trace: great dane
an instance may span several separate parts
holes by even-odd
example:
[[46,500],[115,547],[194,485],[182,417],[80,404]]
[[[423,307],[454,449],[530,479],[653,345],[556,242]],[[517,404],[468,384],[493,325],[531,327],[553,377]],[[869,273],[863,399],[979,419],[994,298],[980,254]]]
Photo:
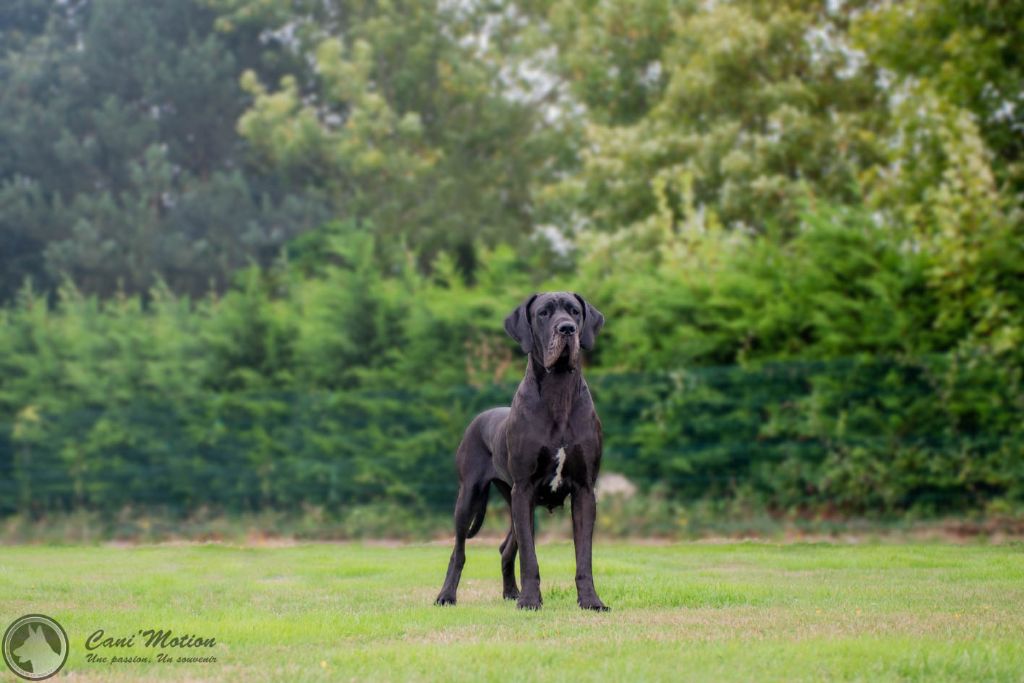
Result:
[[[539,572],[534,542],[534,509],[539,505],[552,510],[571,496],[578,604],[587,610],[608,610],[595,591],[592,573],[592,539],[596,513],[595,486],[602,454],[601,424],[581,372],[581,349],[591,349],[604,322],[602,314],[576,293],[552,292],[532,295],[505,319],[505,329],[528,356],[527,368],[510,407],[493,408],[478,415],[467,428],[455,456],[460,484],[454,515],[456,538],[445,581],[435,604],[453,605],[465,560],[465,541],[476,534],[483,523],[491,483],[499,490],[511,507],[511,528],[500,547],[504,599],[517,599],[518,608],[539,609],[542,604]],[[520,555],[521,593],[517,587],[514,565],[517,549]]]

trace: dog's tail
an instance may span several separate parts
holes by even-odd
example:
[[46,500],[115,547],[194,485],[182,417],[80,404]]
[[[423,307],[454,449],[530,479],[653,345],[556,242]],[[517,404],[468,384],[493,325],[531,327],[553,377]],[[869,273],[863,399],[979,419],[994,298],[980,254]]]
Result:
[[471,504],[472,506],[473,519],[467,532],[467,538],[473,538],[481,528],[485,518],[489,494],[490,485],[486,485],[481,492],[475,495]]

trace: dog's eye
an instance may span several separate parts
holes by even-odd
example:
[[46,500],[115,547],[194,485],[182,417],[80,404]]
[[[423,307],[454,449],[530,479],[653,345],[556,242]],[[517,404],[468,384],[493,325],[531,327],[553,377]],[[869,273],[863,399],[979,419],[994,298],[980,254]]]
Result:
[[579,310],[574,307],[570,307],[569,311],[571,315],[575,316],[579,314]]
[[549,311],[545,309],[539,312],[539,316],[541,317],[545,317],[549,315]]

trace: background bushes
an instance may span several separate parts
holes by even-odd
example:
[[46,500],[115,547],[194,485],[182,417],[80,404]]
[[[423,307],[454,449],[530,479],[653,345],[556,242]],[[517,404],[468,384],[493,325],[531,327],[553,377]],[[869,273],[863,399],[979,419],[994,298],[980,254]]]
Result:
[[[502,329],[502,319],[530,287],[510,251],[487,252],[473,287],[453,271],[427,279],[408,269],[387,277],[351,254],[373,251],[372,236],[356,233],[334,241],[331,261],[312,276],[287,265],[246,271],[230,292],[193,302],[157,287],[145,307],[138,296],[100,301],[65,285],[54,307],[27,288],[3,314],[0,395],[6,416],[0,459],[5,512],[90,510],[113,514],[126,507],[153,507],[181,513],[204,507],[236,513],[318,506],[333,511],[387,501],[431,512],[448,508],[454,496],[453,453],[466,424],[479,410],[508,403],[525,363]],[[592,286],[585,275],[549,284],[582,289],[608,316],[608,324],[587,373],[606,432],[606,467],[678,501],[740,499],[764,509],[800,514],[935,514],[980,510],[995,500],[1021,501],[1024,408],[1018,356],[967,344],[945,349],[933,323],[939,303],[925,283],[926,264],[882,237],[867,219],[837,211],[808,215],[802,233],[782,249],[756,241],[730,244],[718,268],[686,271],[664,261],[645,271],[614,271]]]
[[606,467],[640,483],[651,510],[754,508],[787,515],[941,514],[1013,509],[1022,502],[1024,297],[1021,22],[1018,4],[943,0],[864,2],[629,0],[363,3],[346,0],[21,0],[0,7],[0,262],[0,515],[64,512],[113,519],[157,509],[174,515],[327,511],[370,528],[398,506],[417,516],[448,508],[454,493],[452,455],[466,422],[480,409],[507,403],[524,364],[500,323],[532,291],[564,288],[584,293],[609,319],[586,370],[606,431]]

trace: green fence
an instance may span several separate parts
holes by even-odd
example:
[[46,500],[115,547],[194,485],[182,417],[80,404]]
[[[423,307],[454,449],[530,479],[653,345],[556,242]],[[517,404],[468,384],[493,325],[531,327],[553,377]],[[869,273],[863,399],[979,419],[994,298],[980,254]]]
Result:
[[[588,379],[606,432],[604,470],[623,473],[644,489],[656,486],[681,500],[744,498],[771,510],[812,510],[849,514],[895,513],[912,510],[930,514],[982,509],[994,500],[1024,500],[1024,406],[1019,378],[1006,376],[1000,367],[942,357],[904,359],[871,358],[690,369],[656,375],[592,374]],[[456,491],[453,454],[465,426],[476,412],[510,401],[514,383],[472,388],[266,393],[211,392],[187,396],[151,396],[81,405],[54,415],[29,404],[5,418],[0,431],[0,514],[34,514],[81,509],[113,513],[128,506],[161,508],[184,514],[201,506],[228,512],[301,509],[308,504],[336,511],[355,504],[394,502],[426,511],[450,509]]]

